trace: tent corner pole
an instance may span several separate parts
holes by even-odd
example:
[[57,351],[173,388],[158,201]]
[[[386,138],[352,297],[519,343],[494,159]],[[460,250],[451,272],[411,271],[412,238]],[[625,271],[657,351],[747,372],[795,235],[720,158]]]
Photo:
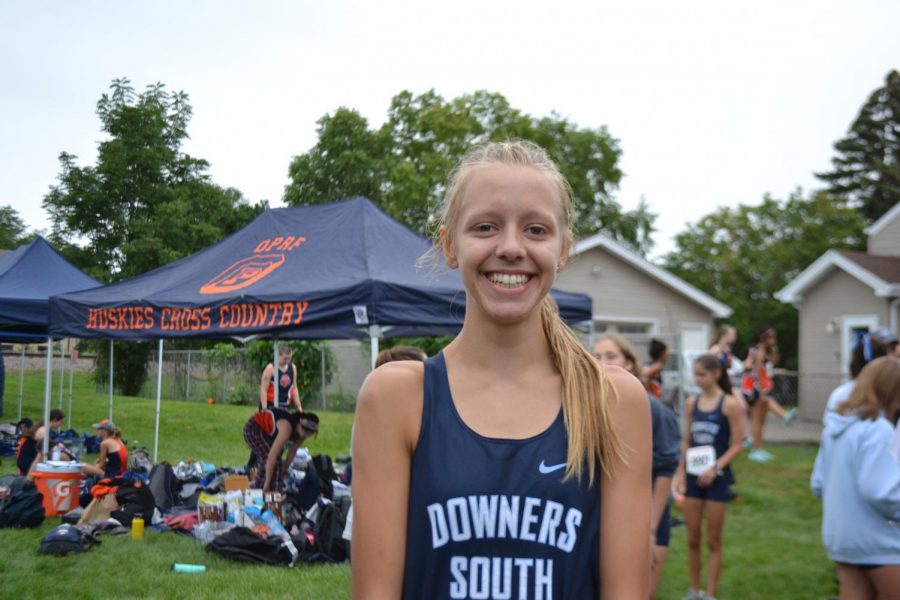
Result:
[[157,375],[156,398],[155,423],[154,446],[153,462],[156,464],[158,460],[158,446],[159,434],[160,412],[161,396],[162,374],[163,344],[163,339],[160,337],[158,344],[158,366]]
[[371,366],[371,370],[374,371],[378,353],[379,353],[379,339],[381,335],[381,328],[377,325],[370,325],[369,330],[370,342]]
[[[52,362],[53,342],[52,337],[47,337],[47,355],[45,377],[44,411],[44,423],[49,423],[51,395],[52,367]],[[49,435],[45,435],[42,444],[42,454],[45,460],[48,455],[49,449]]]
[[114,368],[114,340],[110,339],[109,342],[109,415],[108,419],[112,420],[113,414],[113,402]]
[[21,352],[20,373],[19,382],[18,405],[18,420],[22,420],[22,405],[23,399],[24,377],[26,354],[26,344],[23,342]]

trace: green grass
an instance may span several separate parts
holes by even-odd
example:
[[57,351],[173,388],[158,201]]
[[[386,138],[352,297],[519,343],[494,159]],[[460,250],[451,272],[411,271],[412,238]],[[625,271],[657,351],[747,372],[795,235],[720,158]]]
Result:
[[[325,599],[350,597],[350,568],[346,565],[298,566],[292,569],[248,565],[227,561],[206,553],[202,545],[187,537],[149,532],[141,543],[126,537],[101,537],[103,544],[87,553],[68,557],[44,557],[37,554],[40,538],[59,522],[52,517],[36,530],[0,530],[0,598],[43,598],[49,593],[69,598],[233,598],[286,597]],[[720,599],[823,599],[837,593],[832,566],[821,546],[819,528],[822,507],[809,491],[808,480],[816,448],[784,445],[769,448],[779,457],[770,464],[755,464],[741,457],[734,467],[740,501],[729,506],[724,535],[725,564],[719,590]],[[240,433],[253,408],[166,400],[162,401],[159,459],[173,461],[193,458],[219,465],[242,465],[249,454]],[[137,440],[152,450],[155,401],[116,396],[114,418],[128,440]],[[675,527],[658,597],[663,600],[679,600],[688,587],[684,527]],[[347,454],[353,414],[323,412],[321,433],[309,443],[311,453]],[[107,414],[107,397],[96,393],[85,375],[75,377],[72,426],[82,432]],[[23,414],[38,420],[42,409],[43,373],[27,373]],[[4,421],[15,420],[19,378],[7,376]],[[169,571],[174,562],[205,564],[208,572],[201,574],[176,574]],[[0,473],[14,472],[14,461],[5,458]],[[57,406],[58,388],[53,388],[52,405]]]

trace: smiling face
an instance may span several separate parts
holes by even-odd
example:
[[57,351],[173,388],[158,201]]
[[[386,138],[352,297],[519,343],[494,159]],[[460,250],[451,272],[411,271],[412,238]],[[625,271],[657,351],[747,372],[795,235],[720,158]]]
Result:
[[469,175],[453,222],[448,222],[441,234],[446,263],[452,268],[458,268],[472,306],[498,322],[506,323],[519,321],[537,312],[540,302],[552,286],[557,270],[565,265],[568,248],[568,234],[563,207],[549,178],[536,168],[501,164],[478,167]]

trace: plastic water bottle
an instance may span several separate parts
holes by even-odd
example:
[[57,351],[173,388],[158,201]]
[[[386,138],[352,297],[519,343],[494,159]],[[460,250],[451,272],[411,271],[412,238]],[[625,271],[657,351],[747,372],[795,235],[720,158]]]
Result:
[[60,451],[58,447],[54,447],[52,450],[51,455],[51,460],[54,461],[59,461],[60,459]]
[[198,573],[206,571],[206,566],[204,565],[189,564],[179,563],[174,563],[172,567],[172,571],[178,573]]
[[144,540],[144,527],[145,523],[143,517],[133,517],[131,528],[132,540]]

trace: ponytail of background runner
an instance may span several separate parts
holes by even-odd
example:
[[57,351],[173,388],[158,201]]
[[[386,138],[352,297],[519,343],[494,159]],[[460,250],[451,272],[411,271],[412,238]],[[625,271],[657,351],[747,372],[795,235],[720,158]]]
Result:
[[[568,440],[566,479],[575,478],[580,481],[586,474],[589,483],[594,483],[600,469],[608,476],[614,476],[613,465],[620,461],[626,464],[625,449],[609,414],[610,384],[602,366],[584,347],[560,317],[556,304],[549,295],[543,298],[540,308],[543,331],[548,342],[554,363],[560,374],[563,384],[563,411]],[[571,243],[573,210],[570,186],[554,163],[543,149],[528,141],[491,142],[477,147],[466,154],[451,174],[445,196],[443,208],[436,230],[435,245],[424,258],[436,259],[450,243],[449,233],[441,240],[439,231],[452,232],[458,219],[460,202],[471,174],[480,168],[498,164],[533,168],[543,174],[552,183],[564,214],[567,240]]]

